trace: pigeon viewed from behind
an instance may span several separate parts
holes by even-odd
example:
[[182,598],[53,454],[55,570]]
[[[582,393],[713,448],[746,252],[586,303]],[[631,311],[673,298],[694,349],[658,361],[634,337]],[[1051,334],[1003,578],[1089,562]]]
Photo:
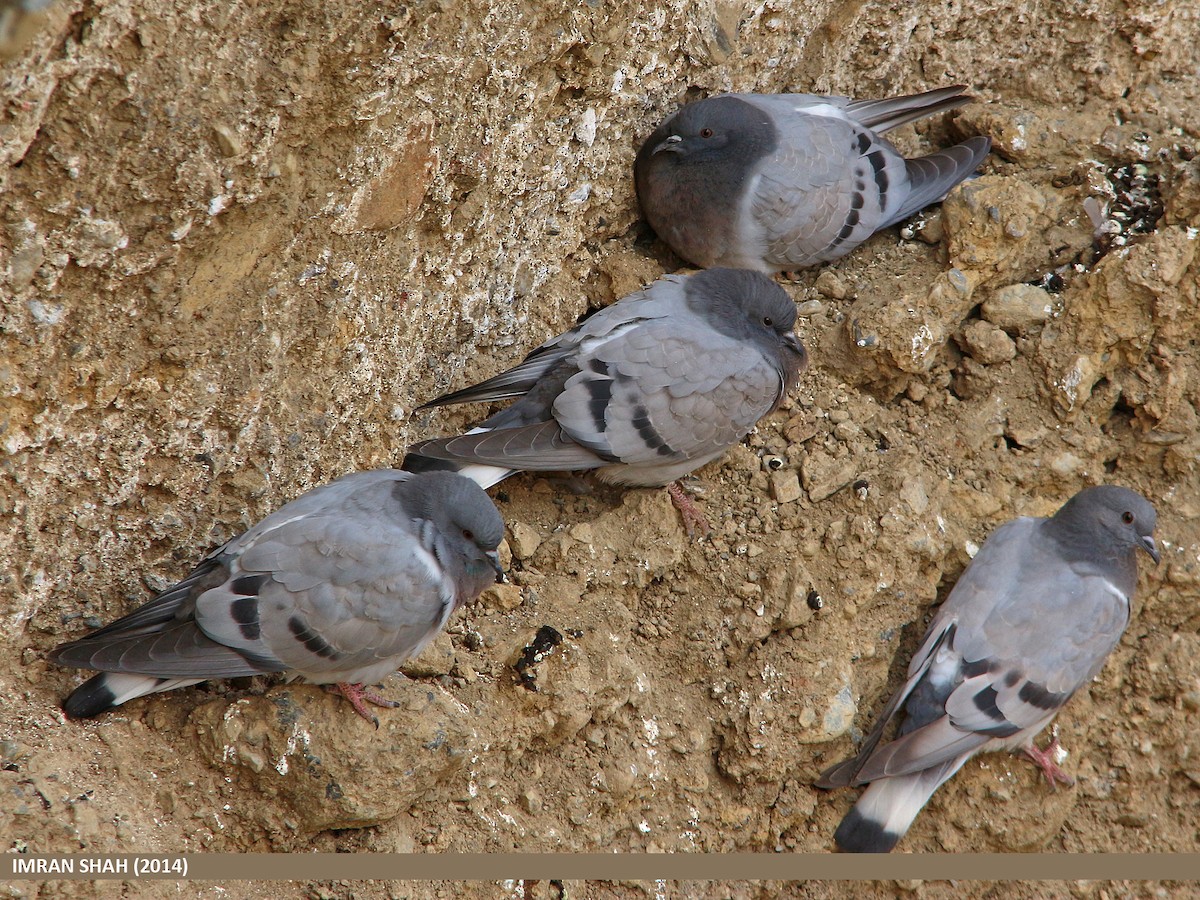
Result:
[[[1140,549],[1160,561],[1153,535],[1157,517],[1153,506],[1139,494],[1119,486],[1097,486],[1080,491],[1051,518],[1019,518],[997,528],[970,563],[935,616],[909,666],[907,680],[888,703],[856,756],[825,771],[815,785],[822,788],[870,784],[834,834],[839,848],[853,852],[888,852],[895,846],[934,791],[977,752],[1021,748],[1054,781],[1071,782],[1054,763],[1057,740],[1045,752],[1034,749],[1033,740],[1077,690],[1095,677],[1127,626],[1137,577],[1136,552]],[[884,728],[903,708],[905,717],[895,741],[879,745]]]
[[142,695],[192,685],[205,680],[283,671],[310,683],[333,685],[363,717],[372,720],[362,702],[394,706],[363,687],[382,680],[426,646],[444,626],[454,609],[477,596],[501,571],[496,550],[504,536],[501,516],[487,495],[472,481],[450,473],[416,475],[389,468],[351,474],[302,495],[205,557],[189,576],[140,608],[81,639],[57,646],[47,657],[58,664],[100,670],[66,699],[63,708],[69,718],[89,718]]
[[[471,387],[442,396],[420,407],[518,398],[466,435],[423,441],[411,447],[402,467],[409,471],[452,468],[488,487],[519,470],[596,470],[602,481],[625,485],[664,486],[719,457],[780,403],[807,362],[806,352],[794,333],[795,305],[785,292],[767,276],[743,270],[713,269],[687,276],[669,275],[599,311],[569,331],[545,342],[516,367]],[[688,520],[681,493],[671,492]]]
[[773,273],[819,264],[847,254],[877,231],[902,220],[937,201],[976,170],[990,149],[990,139],[981,136],[917,159],[907,160],[880,134],[896,127],[970,102],[959,85],[914,95],[880,100],[852,101],[844,97],[801,94],[722,94],[684,106],[652,132],[635,159],[636,192],[645,217],[658,236],[680,257],[700,267],[733,266]]

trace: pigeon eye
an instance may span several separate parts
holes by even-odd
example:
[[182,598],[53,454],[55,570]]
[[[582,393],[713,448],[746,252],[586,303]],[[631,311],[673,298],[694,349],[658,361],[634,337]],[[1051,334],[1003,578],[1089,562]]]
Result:
[[706,139],[712,137],[714,133],[712,129],[706,127],[701,129],[699,133],[701,137]]
[[768,327],[773,327],[773,319],[769,316],[764,316],[762,320],[763,324]]
[[463,529],[462,533],[463,537],[469,541],[473,541],[475,537],[473,531],[469,529]]
[[1127,511],[1122,514],[1122,522],[1127,525],[1133,524],[1135,518],[1132,512]]

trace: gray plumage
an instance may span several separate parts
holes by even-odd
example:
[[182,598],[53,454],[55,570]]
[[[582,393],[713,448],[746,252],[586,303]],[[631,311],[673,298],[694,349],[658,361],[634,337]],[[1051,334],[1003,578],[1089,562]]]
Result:
[[813,265],[844,256],[879,230],[900,221],[939,199],[977,169],[991,147],[989,138],[978,137],[918,159],[907,160],[880,134],[902,124],[968,103],[961,85],[914,95],[881,100],[853,101],[843,97],[800,94],[723,94],[685,106],[657,128],[641,148],[635,160],[635,182],[640,205],[652,229],[682,258],[700,267],[734,266],[774,273]]
[[[1160,560],[1153,538],[1156,516],[1153,506],[1136,492],[1113,485],[1083,489],[1050,518],[1017,518],[996,530],[971,562],[935,616],[909,666],[907,680],[889,702],[856,756],[823,772],[816,786],[828,788],[871,783],[838,828],[834,838],[843,851],[886,852],[895,846],[932,793],[976,753],[1002,749],[1027,748],[1073,694],[1097,674],[1127,626],[1137,577],[1136,551],[1141,549]],[[884,728],[903,709],[906,716],[895,741],[878,746]]]
[[449,466],[487,487],[520,470],[596,470],[602,481],[646,486],[667,484],[722,455],[780,403],[806,363],[806,353],[793,332],[796,308],[786,293],[766,276],[742,270],[714,269],[687,276],[670,275],[594,314],[573,329],[543,343],[514,368],[474,386],[441,397],[421,407],[519,398],[466,435],[421,442],[411,447],[402,467],[416,471]]
[[471,481],[449,473],[418,475],[385,469],[350,474],[298,497],[204,558],[188,577],[128,615],[79,640],[59,645],[48,657],[59,664],[101,671],[69,696],[63,706],[70,718],[90,717],[141,695],[195,684],[204,680],[282,671],[316,684],[336,684],[362,715],[361,697],[388,706],[360,689],[389,675],[437,635],[455,608],[479,594],[500,572],[496,549],[503,537],[503,521],[489,498]]

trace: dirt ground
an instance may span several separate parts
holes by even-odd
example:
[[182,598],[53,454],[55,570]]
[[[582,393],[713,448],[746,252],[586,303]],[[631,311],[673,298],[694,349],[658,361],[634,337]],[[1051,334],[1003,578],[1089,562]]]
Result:
[[[1125,483],[1157,505],[1162,565],[1143,564],[1133,623],[1098,678],[1057,720],[1076,787],[1051,792],[1024,760],[995,755],[972,762],[935,796],[901,845],[901,851],[1196,851],[1200,834],[1200,365],[1196,246],[1200,219],[1200,18],[1186,0],[1081,0],[1074,4],[829,2],[459,2],[63,0],[0,34],[0,695],[0,847],[7,851],[824,851],[856,792],[812,789],[818,771],[851,751],[895,686],[931,612],[990,531],[1016,514],[1047,515],[1085,484]],[[981,175],[924,215],[789,285],[813,363],[793,395],[740,446],[690,479],[715,531],[689,541],[664,491],[610,489],[583,478],[514,477],[491,491],[507,522],[511,584],[491,589],[385,689],[402,704],[374,730],[320,689],[257,679],[217,683],[133,703],[92,723],[65,723],[57,705],[79,676],[43,661],[47,648],[127,611],[181,576],[208,549],[307,489],[352,470],[398,464],[407,443],[466,425],[484,410],[412,412],[421,401],[499,371],[583,315],[680,266],[639,218],[630,174],[637,145],[680,102],[723,90],[816,91],[871,97],[967,83],[977,103],[894,134],[911,155],[981,132],[995,141]],[[289,887],[295,897],[570,896],[841,897],[840,885],[707,884],[374,885],[333,882]],[[1180,885],[1074,883],[971,891],[979,896],[1184,897]],[[123,896],[127,885],[10,882],[3,896]],[[956,897],[948,883],[863,886],[855,896]],[[228,885],[220,896],[253,896],[252,885]]]

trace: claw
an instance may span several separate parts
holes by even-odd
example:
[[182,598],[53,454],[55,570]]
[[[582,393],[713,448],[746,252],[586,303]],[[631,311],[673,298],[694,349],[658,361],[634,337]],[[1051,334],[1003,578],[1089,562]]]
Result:
[[688,496],[679,482],[675,481],[666,487],[673,503],[680,512],[685,529],[689,537],[695,537],[698,528],[702,535],[708,535],[712,530],[705,516],[692,499]]
[[362,684],[341,682],[330,686],[326,686],[327,690],[333,693],[339,694],[349,701],[356,712],[367,721],[372,722],[377,730],[379,726],[379,722],[377,717],[369,713],[365,706],[365,702],[383,708],[396,708],[400,705],[397,701],[388,700],[368,689]]
[[1029,747],[1023,748],[1023,752],[1033,763],[1039,767],[1053,791],[1057,789],[1057,782],[1067,786],[1073,786],[1075,782],[1073,778],[1061,770],[1054,760],[1060,748],[1058,737],[1056,734],[1045,750],[1039,750],[1031,743]]

